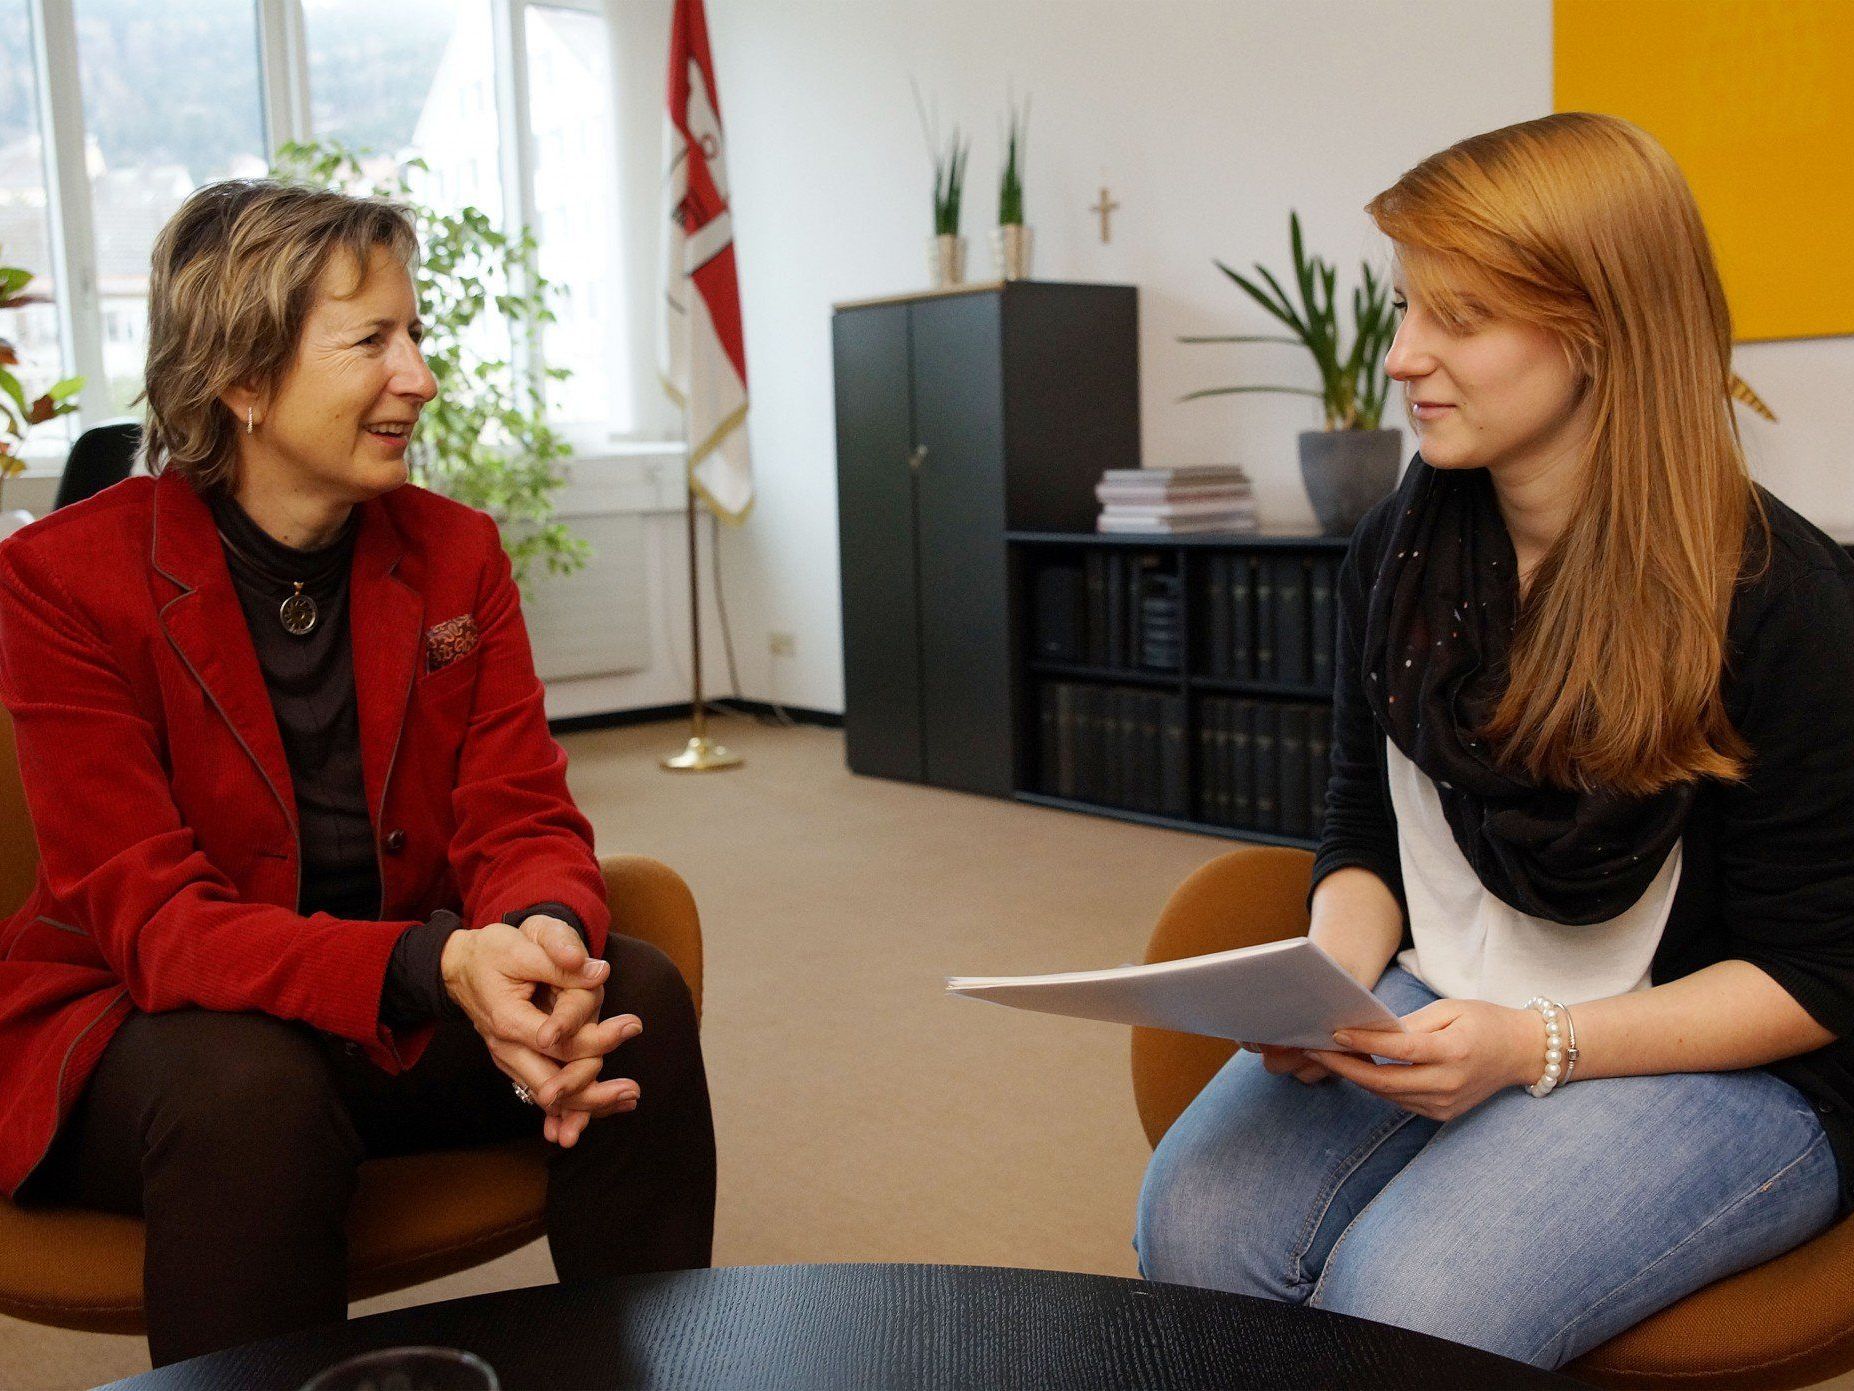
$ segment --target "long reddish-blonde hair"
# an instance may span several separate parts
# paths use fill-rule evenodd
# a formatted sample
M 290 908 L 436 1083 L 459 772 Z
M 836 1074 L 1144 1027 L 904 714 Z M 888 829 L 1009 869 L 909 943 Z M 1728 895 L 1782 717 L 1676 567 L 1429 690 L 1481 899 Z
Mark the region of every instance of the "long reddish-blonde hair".
M 1751 749 L 1726 718 L 1721 697 L 1728 617 L 1754 519 L 1766 558 L 1770 523 L 1747 470 L 1731 398 L 1730 314 L 1697 204 L 1676 162 L 1651 135 L 1627 121 L 1600 114 L 1567 111 L 1479 134 L 1426 158 L 1365 207 L 1395 244 L 1408 285 L 1445 324 L 1466 328 L 1491 316 L 1540 326 L 1561 341 L 1594 400 L 1578 498 L 1568 524 L 1534 572 L 1509 653 L 1506 689 L 1481 734 L 1508 765 L 1550 786 L 1643 795 L 1698 777 L 1740 781 Z

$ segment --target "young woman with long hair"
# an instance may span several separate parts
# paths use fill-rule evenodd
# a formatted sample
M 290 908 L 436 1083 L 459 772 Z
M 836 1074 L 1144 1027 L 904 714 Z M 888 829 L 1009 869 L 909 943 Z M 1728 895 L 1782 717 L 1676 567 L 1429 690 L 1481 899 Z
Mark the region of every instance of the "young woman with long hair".
M 1306 1303 L 1425 1331 L 1548 1367 L 1561 1365 L 1697 1288 L 1795 1247 L 1850 1210 L 1854 1029 L 1854 560 L 1749 476 L 1733 413 L 1730 316 L 1700 214 L 1677 164 L 1648 133 L 1612 116 L 1562 113 L 1474 136 L 1421 162 L 1367 206 L 1394 246 L 1401 322 L 1386 367 L 1404 387 L 1420 449 L 1397 488 L 1357 528 L 1340 576 L 1332 782 L 1310 897 L 1311 937 L 1402 1018 L 1403 1032 L 1341 1033 L 1330 1052 L 1244 1046 L 1181 1117 L 1155 1153 L 1140 1202 L 1137 1244 L 1146 1276 Z

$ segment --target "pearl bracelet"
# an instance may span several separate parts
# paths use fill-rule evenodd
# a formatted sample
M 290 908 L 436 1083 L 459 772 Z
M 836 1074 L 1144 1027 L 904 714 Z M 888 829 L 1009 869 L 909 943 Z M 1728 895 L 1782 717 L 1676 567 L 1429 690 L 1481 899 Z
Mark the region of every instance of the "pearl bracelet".
M 1546 1030 L 1545 1067 L 1540 1079 L 1525 1089 L 1536 1098 L 1544 1098 L 1562 1081 L 1568 1082 L 1579 1056 L 1573 1023 L 1568 1009 L 1543 997 L 1535 996 L 1527 1002 L 1527 1008 L 1538 1011 L 1544 1019 Z M 1568 1047 L 1564 1046 L 1559 1020 L 1561 1013 L 1570 1033 Z

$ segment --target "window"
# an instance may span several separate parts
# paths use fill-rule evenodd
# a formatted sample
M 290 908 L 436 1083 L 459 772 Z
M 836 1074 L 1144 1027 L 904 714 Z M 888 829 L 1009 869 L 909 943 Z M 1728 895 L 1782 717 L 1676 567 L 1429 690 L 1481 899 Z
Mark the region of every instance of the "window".
M 417 184 L 419 196 L 448 211 L 471 205 L 500 218 L 504 212 L 500 173 L 494 153 L 501 144 L 492 94 L 496 53 L 489 0 L 398 0 L 386 6 L 376 0 L 303 0 L 314 135 L 375 152 L 388 168 L 421 157 L 431 168 Z
M 256 18 L 251 0 L 166 0 L 153 10 L 142 0 L 75 0 L 97 291 L 104 323 L 103 360 L 113 410 L 126 413 L 142 387 L 150 255 L 156 235 L 189 193 L 209 181 L 266 172 L 259 88 Z
M 305 16 L 315 135 L 375 153 L 363 163 L 373 178 L 384 179 L 416 158 L 426 166 L 407 175 L 417 198 L 446 213 L 472 206 L 499 220 L 507 216 L 497 152 L 502 141 L 493 99 L 496 47 L 490 0 L 422 0 L 396 9 L 382 23 L 377 0 L 305 0 Z M 491 309 L 471 328 L 472 348 L 484 358 L 508 359 L 511 350 L 506 323 Z
M 48 206 L 49 196 L 33 63 L 10 59 L 0 65 L 0 264 L 21 267 L 35 275 L 28 292 L 47 297 L 47 302 L 0 312 L 0 338 L 12 344 L 20 360 L 12 369 L 31 399 L 68 373 L 65 368 L 56 301 L 59 288 L 54 272 Z M 0 54 L 30 56 L 34 46 L 26 0 L 0 0 Z M 67 417 L 34 428 L 29 437 L 28 453 L 60 455 L 69 440 Z
M 446 210 L 474 205 L 503 224 L 541 228 L 540 269 L 556 288 L 537 363 L 572 368 L 571 380 L 547 384 L 555 425 L 585 450 L 634 431 L 636 403 L 617 203 L 618 147 L 609 22 L 598 0 L 78 0 L 0 0 L 0 257 L 35 272 L 34 288 L 57 301 L 0 314 L 0 335 L 17 346 L 26 383 L 41 389 L 64 375 L 87 376 L 82 424 L 131 411 L 146 349 L 149 257 L 156 234 L 188 194 L 207 181 L 265 173 L 272 139 L 331 137 L 374 154 L 379 177 L 417 157 L 429 170 L 414 175 L 419 196 Z M 60 460 L 70 434 L 59 421 L 34 433 L 39 452 Z M 56 271 L 74 265 L 75 287 L 60 287 Z M 35 26 L 46 26 L 47 43 L 33 45 Z M 659 133 L 638 131 L 654 153 Z M 42 105 L 53 128 L 40 130 Z
M 598 439 L 634 431 L 634 410 L 621 298 L 620 253 L 614 195 L 616 170 L 610 46 L 602 18 L 582 11 L 532 3 L 526 10 L 526 43 L 530 76 L 530 118 L 537 155 L 532 175 L 536 226 L 540 227 L 539 273 L 552 284 L 556 322 L 546 327 L 541 352 L 547 364 L 572 370 L 569 380 L 549 382 L 548 404 L 559 425 L 577 437 Z M 611 170 L 612 178 L 588 179 L 587 169 Z

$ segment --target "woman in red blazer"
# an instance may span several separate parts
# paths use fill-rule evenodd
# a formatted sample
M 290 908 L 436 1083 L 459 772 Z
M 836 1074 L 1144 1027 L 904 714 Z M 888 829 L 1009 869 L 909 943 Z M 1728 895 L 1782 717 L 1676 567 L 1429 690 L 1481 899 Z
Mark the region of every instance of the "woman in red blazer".
M 41 860 L 34 893 L 0 928 L 0 1186 L 15 1196 L 126 1211 L 146 1217 L 148 1341 L 156 1364 L 345 1315 L 344 1215 L 361 1157 L 540 1133 L 553 1143 L 547 1233 L 562 1278 L 707 1265 L 712 1227 L 714 1144 L 692 1004 L 674 965 L 648 945 L 611 935 L 591 828 L 568 794 L 564 753 L 550 737 L 511 569 L 489 516 L 406 483 L 409 435 L 436 386 L 420 354 L 410 221 L 392 205 L 262 181 L 232 181 L 195 192 L 156 243 L 151 302 L 146 454 L 151 469 L 0 543 L 0 699 L 11 713 Z

